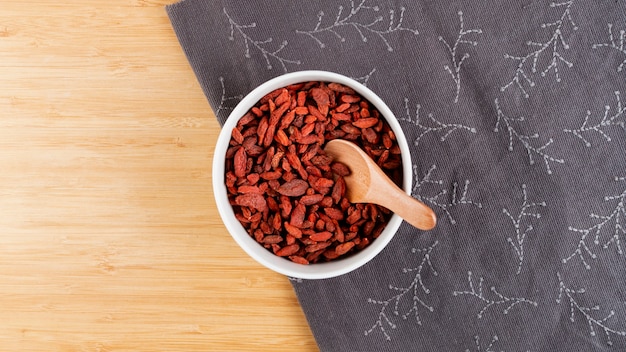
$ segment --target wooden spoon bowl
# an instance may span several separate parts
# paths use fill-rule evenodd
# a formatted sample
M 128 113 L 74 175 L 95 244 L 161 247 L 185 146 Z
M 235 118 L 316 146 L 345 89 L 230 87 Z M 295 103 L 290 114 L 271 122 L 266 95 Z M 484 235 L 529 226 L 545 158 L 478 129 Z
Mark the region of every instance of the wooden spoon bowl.
M 350 169 L 351 174 L 345 177 L 346 187 L 346 196 L 351 203 L 374 203 L 385 207 L 398 215 L 413 226 L 421 230 L 430 230 L 436 226 L 436 216 L 432 209 L 420 201 L 412 197 L 396 185 L 360 147 L 346 140 L 337 139 L 328 142 L 324 148 L 325 152 L 335 160 L 345 164 Z

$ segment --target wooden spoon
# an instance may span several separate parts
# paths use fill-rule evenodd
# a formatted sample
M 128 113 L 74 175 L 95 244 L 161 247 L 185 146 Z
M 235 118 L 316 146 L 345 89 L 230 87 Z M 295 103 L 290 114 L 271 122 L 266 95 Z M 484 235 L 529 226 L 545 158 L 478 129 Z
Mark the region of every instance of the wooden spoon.
M 349 201 L 355 203 L 372 203 L 384 206 L 398 215 L 413 226 L 421 230 L 430 230 L 436 226 L 436 216 L 432 209 L 420 201 L 410 196 L 395 184 L 361 148 L 348 141 L 337 139 L 328 142 L 324 148 L 325 152 L 335 160 L 347 165 L 351 172 L 349 176 L 344 177 L 346 184 L 346 195 Z

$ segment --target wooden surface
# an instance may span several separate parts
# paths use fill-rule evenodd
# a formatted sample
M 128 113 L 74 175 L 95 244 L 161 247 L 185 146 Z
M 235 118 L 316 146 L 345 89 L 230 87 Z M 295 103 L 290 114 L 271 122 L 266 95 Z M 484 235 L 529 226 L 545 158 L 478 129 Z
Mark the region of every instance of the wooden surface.
M 211 159 L 219 128 L 170 26 L 164 7 L 175 0 L 80 0 L 72 1 L 0 1 L 0 351 L 314 351 L 318 350 L 288 280 L 262 267 L 248 257 L 229 236 L 218 215 L 211 190 Z

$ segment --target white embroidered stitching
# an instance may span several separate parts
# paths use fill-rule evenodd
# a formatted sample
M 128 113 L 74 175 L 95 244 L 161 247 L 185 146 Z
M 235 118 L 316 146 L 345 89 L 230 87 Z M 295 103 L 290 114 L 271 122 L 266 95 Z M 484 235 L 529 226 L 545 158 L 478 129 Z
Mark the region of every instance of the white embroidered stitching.
M 476 346 L 476 352 L 495 352 L 492 348 L 495 343 L 499 340 L 497 335 L 494 335 L 489 345 L 484 348 L 486 349 L 483 350 L 480 343 L 480 338 L 477 334 L 475 337 L 474 335 L 474 342 Z M 465 352 L 471 352 L 470 349 L 466 349 Z
M 419 307 L 422 306 L 431 312 L 435 311 L 433 307 L 426 304 L 420 296 L 420 290 L 425 294 L 429 294 L 430 290 L 424 285 L 422 273 L 426 263 L 434 277 L 438 275 L 431 262 L 431 252 L 437 245 L 439 241 L 435 241 L 432 245 L 426 248 L 420 249 L 413 248 L 411 253 L 423 253 L 424 255 L 419 265 L 415 268 L 404 268 L 402 273 L 409 273 L 414 272 L 416 273 L 410 285 L 406 288 L 394 286 L 390 284 L 388 288 L 399 293 L 384 301 L 368 298 L 367 303 L 377 304 L 382 306 L 378 314 L 378 318 L 372 327 L 364 332 L 366 336 L 370 334 L 376 329 L 380 330 L 387 341 L 391 341 L 391 337 L 385 328 L 386 325 L 393 329 L 398 328 L 388 315 L 387 309 L 392 302 L 394 302 L 392 313 L 396 316 L 400 316 L 399 305 L 401 300 L 405 297 L 411 297 L 406 294 L 412 293 L 412 303 L 411 308 L 400 317 L 405 320 L 411 315 L 414 315 L 418 325 L 423 325 L 419 315 Z
M 618 195 L 604 196 L 604 201 L 611 201 L 618 200 L 615 208 L 611 211 L 610 215 L 599 215 L 594 213 L 590 213 L 590 217 L 599 221 L 589 228 L 581 229 L 570 226 L 568 230 L 581 234 L 576 250 L 566 258 L 562 259 L 562 263 L 566 263 L 577 256 L 585 267 L 587 269 L 591 269 L 591 265 L 585 260 L 585 254 L 592 259 L 597 259 L 597 254 L 592 251 L 587 243 L 588 237 L 591 233 L 595 235 L 593 242 L 598 246 L 600 243 L 600 237 L 604 228 L 612 228 L 609 226 L 604 226 L 613 224 L 613 233 L 609 240 L 603 245 L 603 249 L 607 249 L 611 243 L 615 243 L 619 255 L 623 255 L 620 239 L 620 235 L 626 235 L 626 188 Z M 626 181 L 626 177 L 615 177 L 615 182 Z
M 596 336 L 596 331 L 594 325 L 604 331 L 609 346 L 613 344 L 610 334 L 614 334 L 620 336 L 626 336 L 626 331 L 619 331 L 608 327 L 604 323 L 615 315 L 615 311 L 611 310 L 607 316 L 601 319 L 593 318 L 590 313 L 593 311 L 599 311 L 600 309 L 599 305 L 591 307 L 586 307 L 579 304 L 573 297 L 574 294 L 585 294 L 585 289 L 583 288 L 576 290 L 567 287 L 563 281 L 561 274 L 557 271 L 557 275 L 559 282 L 559 294 L 556 300 L 559 305 L 563 300 L 563 295 L 568 298 L 570 305 L 570 320 L 573 324 L 575 321 L 575 314 L 577 310 L 587 321 L 590 331 L 590 336 Z
M 460 205 L 472 205 L 482 210 L 482 204 L 469 199 L 467 196 L 468 188 L 470 181 L 465 179 L 463 190 L 462 190 L 459 198 L 458 194 L 458 183 L 454 182 L 452 185 L 451 199 L 449 203 L 439 198 L 448 194 L 448 189 L 441 189 L 438 193 L 433 196 L 427 196 L 420 194 L 422 191 L 422 187 L 426 184 L 434 184 L 443 185 L 443 180 L 431 180 L 431 174 L 436 169 L 436 165 L 432 165 L 422 179 L 420 181 L 418 174 L 417 165 L 413 165 L 413 169 L 414 177 L 416 181 L 412 190 L 412 195 L 419 200 L 428 203 L 441 209 L 445 214 L 453 226 L 456 224 L 456 220 L 452 216 L 449 209 Z
M 373 68 L 369 73 L 364 76 L 360 77 L 350 77 L 353 79 L 357 81 L 365 86 L 367 86 L 367 84 L 372 75 L 376 72 L 376 68 Z
M 223 7 L 223 12 L 229 20 L 230 28 L 229 40 L 234 41 L 235 37 L 235 29 L 244 40 L 245 50 L 244 56 L 247 58 L 251 58 L 250 49 L 250 44 L 259 51 L 266 61 L 268 71 L 273 68 L 269 58 L 277 60 L 281 65 L 284 71 L 287 72 L 286 63 L 299 65 L 302 63 L 298 60 L 290 60 L 277 55 L 289 44 L 286 40 L 282 42 L 280 46 L 276 50 L 272 51 L 265 48 L 265 45 L 273 42 L 273 38 L 269 38 L 265 40 L 260 41 L 252 39 L 244 30 L 251 28 L 255 28 L 257 24 L 254 22 L 247 25 L 241 25 L 234 21 Z
M 614 92 L 617 103 L 614 113 L 609 116 L 611 109 L 610 105 L 606 105 L 604 113 L 600 122 L 592 126 L 587 126 L 592 113 L 588 110 L 582 125 L 577 129 L 564 129 L 564 132 L 571 133 L 582 140 L 587 148 L 593 146 L 587 139 L 583 137 L 583 133 L 588 132 L 596 132 L 602 136 L 607 142 L 611 142 L 611 137 L 602 129 L 608 129 L 615 126 L 619 126 L 626 131 L 626 107 L 622 107 L 619 90 Z M 622 121 L 618 121 L 621 117 Z
M 607 47 L 615 50 L 626 56 L 626 49 L 624 45 L 626 37 L 626 30 L 619 30 L 619 43 L 615 41 L 613 30 L 613 23 L 608 23 L 609 40 L 607 43 L 593 44 L 591 48 L 596 49 L 603 47 Z M 621 72 L 626 64 L 626 57 L 620 64 L 617 68 L 617 72 Z
M 506 316 L 513 307 L 521 303 L 529 304 L 537 307 L 538 303 L 524 298 L 507 297 L 498 292 L 494 286 L 489 289 L 496 295 L 498 299 L 490 299 L 486 298 L 483 292 L 483 277 L 480 277 L 478 285 L 478 290 L 475 289 L 472 279 L 472 272 L 468 270 L 468 280 L 471 291 L 454 291 L 452 296 L 469 295 L 477 298 L 485 304 L 482 309 L 478 312 L 477 316 L 480 320 L 483 316 L 483 315 L 490 307 L 505 303 L 507 306 L 502 312 Z
M 564 58 L 559 51 L 559 45 L 565 50 L 569 49 L 569 44 L 567 44 L 563 36 L 563 29 L 566 19 L 574 32 L 578 29 L 572 18 L 571 13 L 571 7 L 575 0 L 566 1 L 558 3 L 554 2 L 550 3 L 550 7 L 566 7 L 558 20 L 554 22 L 541 24 L 541 28 L 554 28 L 550 39 L 544 43 L 529 41 L 526 44 L 531 47 L 540 47 L 524 56 L 516 56 L 505 53 L 504 57 L 519 62 L 514 75 L 510 82 L 500 88 L 502 92 L 514 85 L 518 87 L 525 97 L 529 99 L 529 95 L 524 86 L 524 82 L 531 87 L 535 87 L 535 83 L 530 76 L 538 72 L 537 64 L 541 55 L 549 49 L 551 49 L 552 58 L 548 66 L 540 73 L 544 78 L 550 70 L 554 69 L 556 82 L 560 82 L 559 70 L 559 62 L 561 62 L 571 69 L 573 63 Z M 531 73 L 527 72 L 526 64 L 532 57 Z
M 549 162 L 565 163 L 563 159 L 558 159 L 547 154 L 544 150 L 553 143 L 552 137 L 543 146 L 536 147 L 531 144 L 531 141 L 540 138 L 537 133 L 529 136 L 518 132 L 513 126 L 513 122 L 520 122 L 524 121 L 524 117 L 511 118 L 505 115 L 501 109 L 497 97 L 495 103 L 498 114 L 494 132 L 499 132 L 500 123 L 503 122 L 509 135 L 509 143 L 508 150 L 513 152 L 513 136 L 523 145 L 529 158 L 529 164 L 534 165 L 533 153 L 542 158 L 546 166 L 547 173 L 550 174 L 552 173 Z
M 507 241 L 513 248 L 518 258 L 519 263 L 516 274 L 520 274 L 524 258 L 524 242 L 528 233 L 533 230 L 532 224 L 528 224 L 523 231 L 521 227 L 522 222 L 525 222 L 527 218 L 540 218 L 540 213 L 534 211 L 531 209 L 538 207 L 546 207 L 546 202 L 534 203 L 528 203 L 527 188 L 525 184 L 522 184 L 523 201 L 519 214 L 514 217 L 507 208 L 503 208 L 503 212 L 509 217 L 514 227 L 516 235 L 514 239 L 508 236 Z
M 368 39 L 365 33 L 374 35 L 380 38 L 386 46 L 388 51 L 393 51 L 393 49 L 385 37 L 385 35 L 401 31 L 407 31 L 416 35 L 420 32 L 416 30 L 402 27 L 404 19 L 405 7 L 400 7 L 400 15 L 397 23 L 395 23 L 395 12 L 393 9 L 389 10 L 389 26 L 385 29 L 375 29 L 376 25 L 384 20 L 383 16 L 376 16 L 370 23 L 360 23 L 352 18 L 363 10 L 371 10 L 376 13 L 381 9 L 377 6 L 365 6 L 366 0 L 362 0 L 359 4 L 355 6 L 355 2 L 351 0 L 349 13 L 342 18 L 344 7 L 339 5 L 337 14 L 333 23 L 325 27 L 321 27 L 325 14 L 322 10 L 318 14 L 318 21 L 314 29 L 310 31 L 306 31 L 296 30 L 296 33 L 306 35 L 314 39 L 321 48 L 325 48 L 326 44 L 317 36 L 322 33 L 330 33 L 337 37 L 343 43 L 347 39 L 336 30 L 342 27 L 351 27 L 355 29 L 363 42 L 367 42 Z
M 405 97 L 406 118 L 400 118 L 397 120 L 408 122 L 416 126 L 420 130 L 420 134 L 414 141 L 414 145 L 418 147 L 420 139 L 430 133 L 445 133 L 439 139 L 443 142 L 452 133 L 458 130 L 466 130 L 475 134 L 477 129 L 459 124 L 449 124 L 443 123 L 434 118 L 432 113 L 428 114 L 427 116 L 434 126 L 434 127 L 427 126 L 420 121 L 420 115 L 421 105 L 417 103 L 413 119 L 409 106 L 409 99 Z
M 454 69 L 453 71 L 448 64 L 443 67 L 452 77 L 456 85 L 456 93 L 454 101 L 456 104 L 459 99 L 461 81 L 460 72 L 463 62 L 470 57 L 469 53 L 465 53 L 459 58 L 457 55 L 457 50 L 460 44 L 468 44 L 474 46 L 478 45 L 478 42 L 463 39 L 464 36 L 471 34 L 482 34 L 482 29 L 476 29 L 464 30 L 463 12 L 458 10 L 458 14 L 460 23 L 460 27 L 456 41 L 452 46 L 441 36 L 438 37 L 439 41 L 443 42 L 449 52 Z
M 220 76 L 218 79 L 221 85 L 222 91 L 220 103 L 215 112 L 215 115 L 218 116 L 220 115 L 222 111 L 235 109 L 233 108 L 235 107 L 226 106 L 226 104 L 230 101 L 238 101 L 242 99 L 244 95 L 226 96 L 226 91 L 224 82 L 224 78 Z

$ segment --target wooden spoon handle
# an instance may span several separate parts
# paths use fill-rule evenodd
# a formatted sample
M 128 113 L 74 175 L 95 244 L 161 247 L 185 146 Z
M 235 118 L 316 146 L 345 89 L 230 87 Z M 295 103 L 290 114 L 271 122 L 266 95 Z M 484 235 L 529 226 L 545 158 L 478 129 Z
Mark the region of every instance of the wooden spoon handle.
M 395 213 L 413 226 L 421 230 L 430 230 L 434 228 L 436 224 L 436 216 L 433 210 L 422 202 L 405 193 L 398 187 L 397 191 L 389 192 L 385 202 L 386 204 L 381 204 Z

